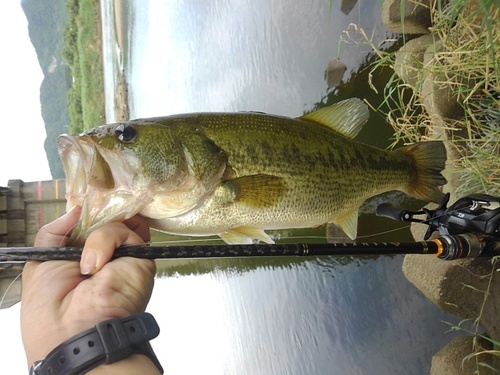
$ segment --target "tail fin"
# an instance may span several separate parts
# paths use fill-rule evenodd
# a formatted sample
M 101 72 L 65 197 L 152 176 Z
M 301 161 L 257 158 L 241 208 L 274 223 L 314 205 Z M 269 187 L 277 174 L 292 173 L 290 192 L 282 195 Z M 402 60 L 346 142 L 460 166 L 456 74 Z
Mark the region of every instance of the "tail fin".
M 409 185 L 405 188 L 406 193 L 416 198 L 427 201 L 431 201 L 439 203 L 445 194 L 438 188 L 448 182 L 441 173 L 445 167 L 446 159 L 446 149 L 443 143 L 439 141 L 427 141 L 417 143 L 404 147 L 398 150 L 403 152 L 412 158 L 414 162 L 415 173 L 414 178 Z

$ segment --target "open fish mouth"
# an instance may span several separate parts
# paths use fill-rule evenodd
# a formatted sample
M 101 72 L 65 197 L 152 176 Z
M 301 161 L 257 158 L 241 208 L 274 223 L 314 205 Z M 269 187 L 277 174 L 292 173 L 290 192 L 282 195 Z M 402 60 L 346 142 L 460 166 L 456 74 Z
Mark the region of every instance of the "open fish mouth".
M 66 186 L 67 210 L 76 205 L 82 205 L 89 192 L 89 188 L 94 188 L 108 190 L 114 188 L 115 182 L 109 165 L 98 151 L 92 142 L 86 141 L 84 137 L 76 137 L 64 134 L 58 138 L 57 144 L 59 156 L 62 162 L 66 178 Z
M 109 160 L 110 156 L 104 156 L 92 140 L 85 135 L 74 136 L 64 134 L 58 137 L 57 146 L 66 176 L 66 188 L 67 210 L 76 205 L 82 206 L 82 210 L 78 224 L 73 230 L 67 243 L 80 246 L 92 230 L 110 221 L 123 221 L 135 215 L 144 207 L 145 200 L 138 199 L 126 185 L 125 178 L 118 177 L 113 174 L 110 164 L 114 165 L 116 173 L 123 173 L 125 163 L 116 158 Z

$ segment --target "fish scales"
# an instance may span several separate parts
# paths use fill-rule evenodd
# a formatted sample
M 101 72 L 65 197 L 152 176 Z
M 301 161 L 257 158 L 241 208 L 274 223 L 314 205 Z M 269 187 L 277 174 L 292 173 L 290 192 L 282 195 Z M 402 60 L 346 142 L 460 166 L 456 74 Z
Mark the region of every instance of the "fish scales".
M 216 211 L 207 207 L 198 211 L 197 220 L 193 220 L 192 213 L 180 217 L 163 220 L 163 225 L 178 229 L 184 225 L 187 232 L 192 228 L 199 227 L 204 221 L 208 232 L 211 226 L 218 227 L 229 224 L 233 227 L 241 226 L 241 217 L 245 216 L 247 225 L 272 229 L 280 229 L 284 224 L 287 228 L 320 225 L 352 209 L 353 205 L 360 205 L 366 198 L 384 191 L 396 189 L 407 184 L 411 177 L 413 160 L 404 154 L 384 151 L 359 143 L 355 143 L 325 127 L 316 127 L 314 133 L 306 121 L 299 121 L 282 118 L 273 118 L 270 122 L 268 117 L 261 115 L 234 114 L 227 116 L 224 120 L 210 123 L 201 115 L 199 119 L 201 131 L 228 153 L 228 159 L 238 175 L 268 174 L 286 179 L 287 194 L 275 205 L 264 210 L 241 205 L 221 206 Z M 272 146 L 269 134 L 274 134 Z M 236 142 L 234 139 L 236 130 L 238 135 Z M 243 126 L 233 126 L 244 122 Z
M 274 242 L 264 230 L 313 227 L 328 222 L 336 223 L 352 238 L 356 238 L 357 214 L 360 205 L 369 197 L 387 191 L 398 189 L 421 199 L 439 201 L 442 195 L 438 187 L 446 182 L 440 172 L 444 167 L 446 155 L 442 142 L 422 142 L 394 151 L 382 150 L 353 140 L 368 117 L 368 108 L 358 99 L 352 98 L 295 119 L 252 112 L 228 113 L 203 113 L 134 120 L 126 123 L 101 126 L 79 136 L 60 136 L 59 149 L 67 177 L 67 190 L 80 197 L 73 201 L 88 205 L 84 215 L 76 230 L 75 241 L 85 238 L 90 230 L 108 221 L 123 219 L 137 213 L 149 217 L 152 228 L 183 235 L 218 235 L 228 243 L 247 243 L 255 240 Z M 77 160 L 80 154 L 85 173 L 75 172 L 65 160 Z M 86 183 L 88 187 L 84 197 L 79 193 Z

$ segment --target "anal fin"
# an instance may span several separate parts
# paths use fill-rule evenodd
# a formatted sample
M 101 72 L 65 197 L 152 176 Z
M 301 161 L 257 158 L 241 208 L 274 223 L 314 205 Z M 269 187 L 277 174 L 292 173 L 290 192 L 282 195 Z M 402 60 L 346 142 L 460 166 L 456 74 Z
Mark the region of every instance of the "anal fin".
M 357 235 L 358 213 L 358 209 L 354 209 L 356 210 L 351 211 L 332 220 L 331 222 L 340 227 L 344 232 L 351 240 L 355 239 Z
M 274 244 L 274 242 L 268 234 L 263 230 L 259 228 L 255 227 L 245 226 L 234 228 L 226 232 L 219 234 L 219 235 L 226 243 L 231 244 L 251 244 L 254 240 L 258 240 L 270 244 Z

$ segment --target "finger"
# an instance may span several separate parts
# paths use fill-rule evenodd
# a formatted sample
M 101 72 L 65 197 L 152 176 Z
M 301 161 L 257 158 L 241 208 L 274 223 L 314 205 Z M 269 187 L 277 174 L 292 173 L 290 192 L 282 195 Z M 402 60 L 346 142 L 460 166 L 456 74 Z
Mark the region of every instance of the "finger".
M 144 240 L 136 233 L 129 228 L 124 223 L 114 222 L 101 226 L 90 234 L 85 243 L 82 254 L 82 258 L 80 264 L 81 274 L 86 275 L 93 274 L 101 269 L 111 258 L 116 248 L 123 245 L 131 245 L 144 244 Z
M 40 247 L 44 246 L 49 247 L 57 247 L 64 246 L 72 230 L 77 223 L 81 212 L 81 206 L 74 206 L 65 214 L 59 218 L 43 226 L 37 233 L 34 244 L 35 247 Z
M 131 218 L 127 220 L 124 221 L 124 224 L 129 228 L 136 233 L 146 242 L 150 240 L 150 236 L 149 223 L 147 218 L 139 215 L 136 215 Z
M 74 206 L 66 213 L 57 219 L 45 225 L 37 232 L 34 243 L 34 247 L 58 247 L 66 245 L 66 242 L 72 230 L 77 223 L 81 212 L 81 206 Z M 30 275 L 39 264 L 40 266 L 40 262 L 27 262 L 23 270 L 23 275 L 25 276 Z

